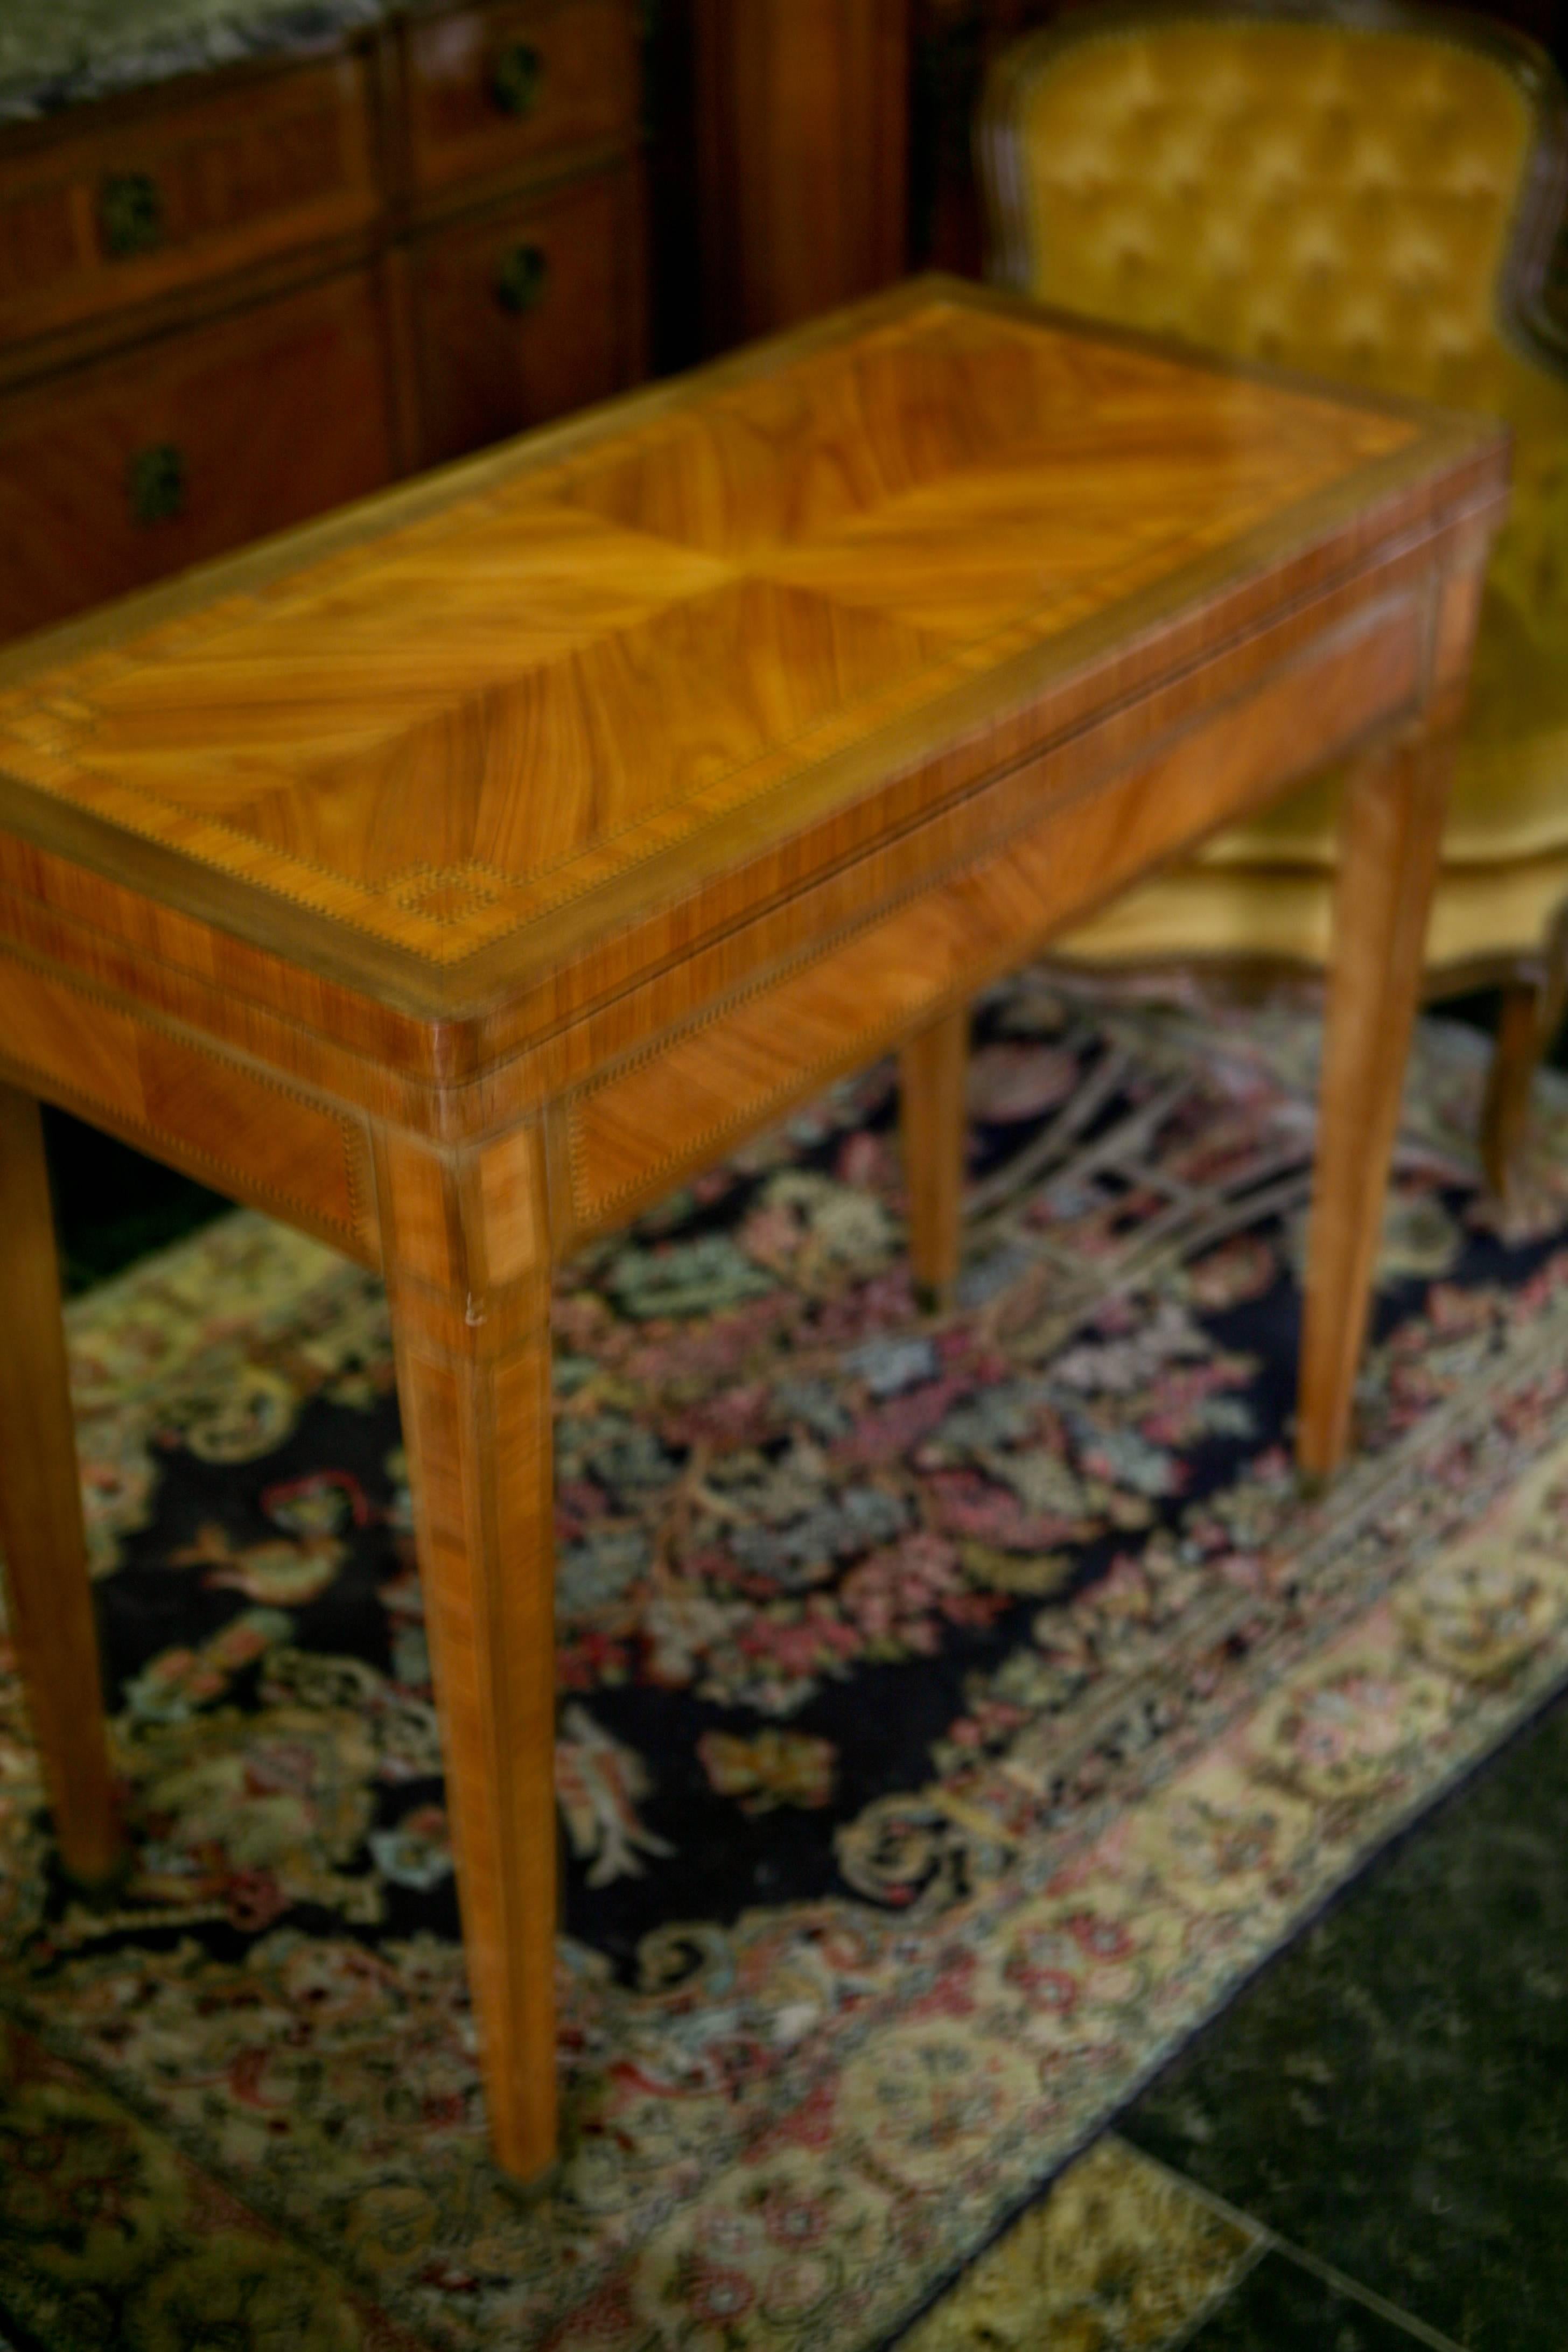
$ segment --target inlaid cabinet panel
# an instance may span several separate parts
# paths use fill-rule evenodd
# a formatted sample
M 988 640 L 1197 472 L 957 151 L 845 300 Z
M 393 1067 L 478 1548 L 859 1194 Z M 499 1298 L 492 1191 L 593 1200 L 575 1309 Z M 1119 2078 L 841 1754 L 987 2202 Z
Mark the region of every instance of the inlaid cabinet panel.
M 408 142 L 411 175 L 420 191 L 444 190 L 459 182 L 530 168 L 566 150 L 627 137 L 635 131 L 638 106 L 637 35 L 634 11 L 626 0 L 526 0 L 524 5 L 475 7 L 409 26 L 407 33 Z
M 626 383 L 636 372 L 630 276 L 638 266 L 634 173 L 624 168 L 561 186 L 510 207 L 432 233 L 418 243 L 415 268 L 423 463 L 436 464 L 605 396 Z
M 316 10 L 302 8 L 291 53 L 193 73 L 0 127 L 0 645 L 380 488 L 400 473 L 474 449 L 626 387 L 643 370 L 641 16 L 634 0 L 384 0 L 334 37 Z
M 347 54 L 301 64 L 98 121 L 88 109 L 79 130 L 50 126 L 48 138 L 34 132 L 0 152 L 0 343 L 61 330 L 292 247 L 369 226 L 379 209 L 362 58 Z
M 378 303 L 369 274 L 354 272 L 205 328 L 171 336 L 110 364 L 99 364 L 0 400 L 0 637 L 36 628 L 383 485 L 393 468 Z

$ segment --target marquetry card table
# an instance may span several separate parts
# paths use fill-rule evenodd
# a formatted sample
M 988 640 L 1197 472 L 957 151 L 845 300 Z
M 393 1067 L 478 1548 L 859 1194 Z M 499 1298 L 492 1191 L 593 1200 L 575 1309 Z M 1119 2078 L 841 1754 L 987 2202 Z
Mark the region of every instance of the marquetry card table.
M 556 2150 L 550 1285 L 553 1264 L 847 1069 L 900 1047 L 914 1273 L 939 1301 L 957 1267 L 965 1000 L 1089 908 L 1297 778 L 1352 753 L 1306 1298 L 1298 1452 L 1322 1475 L 1343 1453 L 1447 778 L 1488 547 L 1506 500 L 1507 444 L 1489 424 L 1198 361 L 948 281 L 930 280 L 430 478 L 13 650 L 0 664 L 0 1497 L 16 1639 L 66 1866 L 86 1882 L 111 1877 L 121 1857 L 98 1680 L 37 1098 L 51 1100 L 382 1270 L 389 1290 L 468 1958 L 497 2160 L 521 2179 L 547 2172 Z

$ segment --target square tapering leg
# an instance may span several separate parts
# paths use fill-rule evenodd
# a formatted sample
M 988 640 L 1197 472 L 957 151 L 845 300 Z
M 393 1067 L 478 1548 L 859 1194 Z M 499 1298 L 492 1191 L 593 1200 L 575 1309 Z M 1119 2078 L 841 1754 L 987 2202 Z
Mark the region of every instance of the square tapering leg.
M 1320 1128 L 1309 1235 L 1297 1439 L 1298 1464 L 1308 1474 L 1324 1477 L 1339 1466 L 1349 1444 L 1355 1380 L 1367 1325 L 1387 1183 L 1401 1104 L 1407 1052 L 1419 994 L 1426 924 L 1448 792 L 1453 740 L 1446 734 L 1413 740 L 1360 764 L 1346 785 L 1320 1097 Z
M 101 1678 L 89 1582 L 51 1207 L 38 1105 L 26 1094 L 0 1085 L 0 1528 L 5 1550 L 11 1625 L 65 1868 L 87 1885 L 113 1878 L 124 1849 L 103 1717 Z
M 503 2168 L 528 2184 L 546 2179 L 556 2157 L 558 2131 L 554 1978 L 558 1857 L 554 1783 L 553 1491 L 548 1260 L 531 1254 L 542 1223 L 532 1195 L 539 1178 L 531 1138 L 523 1137 L 501 1177 L 431 1153 L 388 1149 L 382 1160 L 398 1391 L 413 1492 L 417 1549 L 442 1739 L 467 1958 L 495 2158 Z

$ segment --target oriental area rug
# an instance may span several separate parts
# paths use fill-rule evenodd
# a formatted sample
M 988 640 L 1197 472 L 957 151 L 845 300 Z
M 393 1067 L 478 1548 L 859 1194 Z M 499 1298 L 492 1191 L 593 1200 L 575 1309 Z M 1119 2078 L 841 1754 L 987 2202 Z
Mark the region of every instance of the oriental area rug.
M 10 1654 L 0 1655 L 0 2339 L 47 2352 L 355 2352 L 356 2347 L 858 2352 L 897 2340 L 1181 2044 L 1358 1869 L 1568 1681 L 1568 1087 L 1543 1079 L 1531 1169 L 1505 1219 L 1479 1192 L 1473 1144 L 1486 1042 L 1455 1024 L 1424 1023 L 1413 1066 L 1352 1464 L 1323 1496 L 1300 1493 L 1288 1453 L 1319 1020 L 1309 997 L 1154 1002 L 1039 969 L 992 993 L 976 1011 L 965 1278 L 953 1313 L 922 1318 L 906 1275 L 892 1066 L 872 1069 L 573 1265 L 558 1291 L 559 1796 L 567 1881 L 558 1961 L 567 2152 L 558 2186 L 530 2203 L 488 2164 L 383 1295 L 372 1278 L 255 1215 L 235 1214 L 86 1297 L 69 1310 L 78 1405 L 116 1744 L 137 1836 L 134 1872 L 109 1906 L 86 1906 L 55 1874 Z

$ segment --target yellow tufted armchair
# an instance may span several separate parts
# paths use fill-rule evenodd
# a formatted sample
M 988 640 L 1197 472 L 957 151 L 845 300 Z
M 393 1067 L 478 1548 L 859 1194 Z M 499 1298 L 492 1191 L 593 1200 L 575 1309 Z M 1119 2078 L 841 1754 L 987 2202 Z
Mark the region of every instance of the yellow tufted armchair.
M 1568 345 L 1542 309 L 1542 292 L 1568 173 L 1568 105 L 1552 66 L 1531 44 L 1485 19 L 1397 5 L 1157 0 L 1089 9 L 1009 50 L 989 82 L 977 137 L 997 280 L 1061 309 L 1175 337 L 1207 350 L 1504 415 L 1515 429 L 1514 505 L 1491 567 L 1427 946 L 1427 993 L 1502 982 L 1505 992 L 1481 1137 L 1488 1179 L 1501 1191 L 1527 1116 L 1531 1074 L 1563 1006 L 1568 880 Z M 1058 946 L 1062 954 L 1094 962 L 1145 965 L 1219 957 L 1263 965 L 1322 962 L 1329 943 L 1339 781 L 1328 774 L 1115 905 Z

